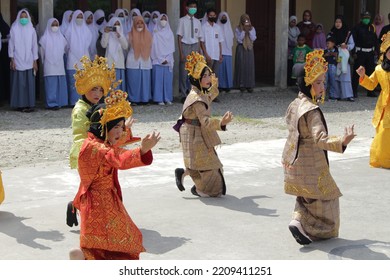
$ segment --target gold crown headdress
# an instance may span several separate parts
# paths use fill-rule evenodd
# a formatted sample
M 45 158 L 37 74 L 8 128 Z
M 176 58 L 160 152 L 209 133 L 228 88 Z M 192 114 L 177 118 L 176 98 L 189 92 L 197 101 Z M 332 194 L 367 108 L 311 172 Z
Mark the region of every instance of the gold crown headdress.
M 187 55 L 186 60 L 187 58 L 187 62 L 185 64 L 185 70 L 187 70 L 189 75 L 198 80 L 201 78 L 201 73 L 204 68 L 204 67 L 208 67 L 205 59 L 203 55 L 202 55 L 197 52 L 192 51 L 191 54 Z
M 87 93 L 92 89 L 99 86 L 103 88 L 105 97 L 108 94 L 109 90 L 117 87 L 122 81 L 120 80 L 116 82 L 116 74 L 114 65 L 112 65 L 111 70 L 107 64 L 107 59 L 104 57 L 100 57 L 96 55 L 94 60 L 92 62 L 87 56 L 83 56 L 80 60 L 83 66 L 83 69 L 79 69 L 77 65 L 75 65 L 76 73 L 74 74 L 75 82 L 75 86 L 78 94 L 83 95 Z
M 322 49 L 318 49 L 311 52 L 306 55 L 306 62 L 304 67 L 305 71 L 305 75 L 304 80 L 306 84 L 306 86 L 310 85 L 322 74 L 327 72 L 328 68 L 328 64 L 324 58 L 323 56 L 324 52 Z
M 383 56 L 385 56 L 386 49 L 387 50 L 390 46 L 390 31 L 388 32 L 382 36 L 381 41 L 382 39 L 382 42 L 380 46 L 380 52 L 382 55 L 380 55 L 380 61 L 377 62 L 380 63 L 381 63 L 383 59 Z
M 100 124 L 102 125 L 102 129 L 106 128 L 106 124 L 111 121 L 116 119 L 123 118 L 129 118 L 133 113 L 130 103 L 127 99 L 127 93 L 121 90 L 116 90 L 111 92 L 109 96 L 105 98 L 106 109 L 104 109 L 103 114 L 100 120 Z

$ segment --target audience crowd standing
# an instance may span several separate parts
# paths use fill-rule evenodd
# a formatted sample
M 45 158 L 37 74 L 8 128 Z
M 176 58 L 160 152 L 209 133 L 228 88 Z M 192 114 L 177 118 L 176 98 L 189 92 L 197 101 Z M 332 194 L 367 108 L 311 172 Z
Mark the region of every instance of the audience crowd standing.
M 122 81 L 118 88 L 128 92 L 128 98 L 134 105 L 153 103 L 161 105 L 170 105 L 173 101 L 173 85 L 174 53 L 178 52 L 179 81 L 178 85 L 181 101 L 184 101 L 191 88 L 184 65 L 187 57 L 192 51 L 201 52 L 205 57 L 208 65 L 219 79 L 219 90 L 228 92 L 232 88 L 252 92 L 255 85 L 255 66 L 253 45 L 256 38 L 256 32 L 247 14 L 242 15 L 235 28 L 227 13 L 213 8 L 207 10 L 202 20 L 197 19 L 198 9 L 198 0 L 186 0 L 186 15 L 178 19 L 177 30 L 172 31 L 168 16 L 157 11 L 147 11 L 120 9 L 106 16 L 103 10 L 89 11 L 65 11 L 61 19 L 51 18 L 48 22 L 44 33 L 39 39 L 28 10 L 20 10 L 11 28 L 5 22 L 0 13 L 1 65 L 10 65 L 10 67 L 1 67 L 0 85 L 5 90 L 0 99 L 10 99 L 11 108 L 24 112 L 34 111 L 36 91 L 36 77 L 39 58 L 43 69 L 45 96 L 45 108 L 55 110 L 64 107 L 73 107 L 79 98 L 74 86 L 74 65 L 79 63 L 81 57 L 86 56 L 92 59 L 97 55 L 107 57 L 109 67 L 115 67 L 117 79 Z M 301 21 L 297 23 L 296 15 L 290 16 L 288 31 L 288 86 L 294 85 L 296 75 L 303 66 L 306 54 L 315 49 L 323 49 L 330 67 L 327 78 L 327 91 L 329 99 L 354 101 L 357 95 L 359 77 L 354 70 L 361 66 L 365 67 L 367 74 L 373 72 L 379 53 L 378 47 L 383 35 L 390 30 L 390 24 L 386 26 L 384 16 L 378 13 L 373 20 L 368 12 L 361 14 L 361 21 L 350 30 L 341 16 L 337 16 L 331 30 L 327 33 L 322 24 L 313 22 L 311 10 L 304 10 Z M 235 64 L 233 67 L 233 50 L 234 40 L 237 46 L 235 52 Z M 367 91 L 368 96 L 377 97 L 375 91 Z M 175 49 L 175 34 L 177 38 L 177 49 Z M 387 18 L 390 23 L 390 13 Z

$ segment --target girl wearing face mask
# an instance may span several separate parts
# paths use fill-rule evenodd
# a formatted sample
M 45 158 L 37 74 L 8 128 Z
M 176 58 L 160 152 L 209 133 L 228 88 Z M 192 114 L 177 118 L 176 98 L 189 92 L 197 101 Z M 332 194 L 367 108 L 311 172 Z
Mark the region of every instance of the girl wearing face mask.
M 41 60 L 43 64 L 46 102 L 46 108 L 49 109 L 55 110 L 68 105 L 68 100 L 67 85 L 63 57 L 67 47 L 67 42 L 65 38 L 59 30 L 59 24 L 58 19 L 52 18 L 48 20 L 45 32 L 39 41 Z
M 157 23 L 157 21 L 160 15 L 160 12 L 158 11 L 154 11 L 151 13 L 151 17 L 150 22 L 148 26 L 150 32 L 153 34 L 153 31 Z
M 67 63 L 66 67 L 67 71 L 69 102 L 69 106 L 74 106 L 79 98 L 79 96 L 74 85 L 75 83 L 74 75 L 76 71 L 74 68 L 75 63 L 79 68 L 82 67 L 80 60 L 84 55 L 90 58 L 89 50 L 92 40 L 92 34 L 86 24 L 84 19 L 84 15 L 81 10 L 77 10 L 73 13 L 72 20 L 70 25 L 67 29 L 65 36 L 68 42 Z
M 221 35 L 223 36 L 222 49 L 222 55 L 223 57 L 222 62 L 219 68 L 218 79 L 219 77 L 219 84 L 220 90 L 224 90 L 228 93 L 233 86 L 233 77 L 232 68 L 233 70 L 232 61 L 232 52 L 234 36 L 229 16 L 226 12 L 221 12 L 218 17 L 217 23 L 220 27 L 221 31 Z
M 104 56 L 106 51 L 103 47 L 102 49 L 101 42 L 102 36 L 104 32 L 104 29 L 107 24 L 107 22 L 105 18 L 105 14 L 103 10 L 100 9 L 96 10 L 93 17 L 94 17 L 94 22 L 96 27 L 98 31 L 98 37 L 96 43 L 97 56 Z
M 151 73 L 152 65 L 150 56 L 152 45 L 152 36 L 146 27 L 145 23 L 142 16 L 138 16 L 133 19 L 133 26 L 128 35 L 129 43 L 129 49 L 126 62 L 126 83 L 130 101 L 134 103 L 148 103 L 151 98 Z
M 153 30 L 150 30 L 149 25 L 150 27 L 150 22 L 152 21 L 151 17 L 151 13 L 149 11 L 144 11 L 142 14 L 143 19 L 144 17 L 144 21 L 146 25 L 148 28 L 148 29 L 152 34 L 153 36 Z
M 161 105 L 166 105 L 165 104 L 171 105 L 173 100 L 173 71 L 174 59 L 173 54 L 175 51 L 175 47 L 174 36 L 169 24 L 167 15 L 162 13 L 159 17 L 153 33 L 153 40 L 151 56 L 153 66 L 152 73 L 152 89 L 153 101 Z
M 142 15 L 139 9 L 137 8 L 135 8 L 131 10 L 128 17 L 128 27 L 127 27 L 129 31 L 130 32 L 132 28 L 133 24 L 133 20 L 138 16 L 142 16 Z
M 118 88 L 124 91 L 126 90 L 125 63 L 125 57 L 124 53 L 128 47 L 128 43 L 126 38 L 123 32 L 123 26 L 121 20 L 117 17 L 113 17 L 108 23 L 104 33 L 101 41 L 102 47 L 106 49 L 106 53 L 105 56 L 108 60 L 108 64 L 110 67 L 115 63 L 116 77 L 117 80 L 122 80 L 122 84 L 119 84 Z M 109 28 L 111 27 L 115 27 L 115 31 Z
M 8 54 L 10 58 L 11 80 L 11 92 L 10 103 L 11 107 L 24 112 L 30 112 L 34 110 L 35 104 L 35 76 L 38 70 L 38 66 L 37 62 L 38 58 L 38 53 L 37 34 L 31 22 L 31 18 L 27 10 L 20 10 L 15 21 L 12 25 L 10 32 L 11 37 L 9 41 Z
M 121 29 L 123 34 L 127 34 L 129 31 L 128 27 L 127 29 L 128 24 L 127 22 L 128 18 L 125 15 L 125 11 L 122 9 L 117 9 L 114 14 L 114 17 L 117 17 L 119 20 L 121 24 Z

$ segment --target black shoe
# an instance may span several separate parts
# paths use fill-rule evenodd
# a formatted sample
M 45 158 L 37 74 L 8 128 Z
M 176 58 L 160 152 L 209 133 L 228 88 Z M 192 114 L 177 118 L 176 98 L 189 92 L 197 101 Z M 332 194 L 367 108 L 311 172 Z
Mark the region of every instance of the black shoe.
M 182 168 L 178 168 L 176 169 L 175 170 L 175 177 L 176 185 L 180 191 L 184 191 L 185 189 L 182 182 L 184 171 L 184 169 Z
M 378 95 L 374 92 L 368 92 L 367 95 L 367 97 L 378 97 Z
M 247 88 L 248 93 L 252 93 L 253 92 L 253 88 Z
M 220 100 L 216 97 L 217 98 L 213 99 L 213 102 L 220 103 Z
M 69 227 L 73 227 L 73 225 L 78 226 L 77 213 L 77 212 L 76 208 L 73 207 L 73 203 L 72 201 L 68 203 L 67 208 L 66 219 L 66 223 Z
M 196 196 L 200 197 L 201 196 L 197 193 L 196 188 L 196 186 L 194 185 L 191 189 L 191 193 Z
M 240 90 L 240 92 L 245 92 L 245 88 L 241 87 Z
M 312 241 L 308 236 L 303 233 L 303 230 L 301 225 L 299 221 L 294 220 L 292 221 L 291 221 L 289 225 L 289 229 L 296 241 L 298 243 L 302 245 L 307 245 L 311 243 Z M 301 229 L 301 230 L 299 229 L 300 227 Z M 302 229 L 302 233 L 301 231 Z
M 230 91 L 230 88 L 226 88 L 225 91 L 227 93 L 231 92 Z
M 186 97 L 183 97 L 181 98 L 181 102 L 183 105 L 186 99 Z

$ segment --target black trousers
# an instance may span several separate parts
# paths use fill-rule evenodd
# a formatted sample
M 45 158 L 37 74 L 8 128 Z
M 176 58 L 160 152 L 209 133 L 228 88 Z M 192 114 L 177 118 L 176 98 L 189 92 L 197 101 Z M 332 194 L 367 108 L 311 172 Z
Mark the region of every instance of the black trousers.
M 370 76 L 373 72 L 375 69 L 375 58 L 374 51 L 369 52 L 365 52 L 359 51 L 356 54 L 357 57 L 355 58 L 354 65 L 354 70 L 352 76 L 352 86 L 355 98 L 358 97 L 357 93 L 359 82 L 359 76 L 356 72 L 357 69 L 361 66 L 365 67 L 365 69 L 366 75 Z M 367 91 L 367 94 L 374 93 L 371 91 Z

